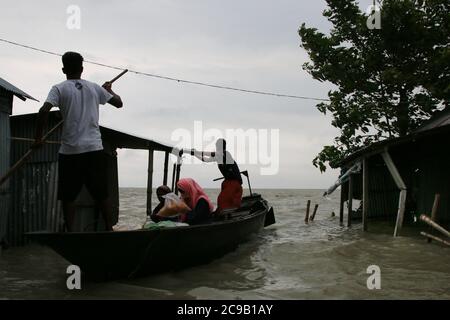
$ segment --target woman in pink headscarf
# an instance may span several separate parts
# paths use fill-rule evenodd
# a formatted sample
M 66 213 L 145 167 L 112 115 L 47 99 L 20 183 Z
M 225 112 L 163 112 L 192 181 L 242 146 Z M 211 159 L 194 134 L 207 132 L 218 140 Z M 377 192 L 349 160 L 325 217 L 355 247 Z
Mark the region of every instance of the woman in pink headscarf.
M 178 181 L 177 185 L 180 195 L 183 200 L 191 210 L 187 214 L 182 214 L 180 220 L 189 224 L 198 224 L 208 222 L 211 220 L 214 207 L 210 200 L 203 190 L 193 179 L 189 178 L 183 178 Z

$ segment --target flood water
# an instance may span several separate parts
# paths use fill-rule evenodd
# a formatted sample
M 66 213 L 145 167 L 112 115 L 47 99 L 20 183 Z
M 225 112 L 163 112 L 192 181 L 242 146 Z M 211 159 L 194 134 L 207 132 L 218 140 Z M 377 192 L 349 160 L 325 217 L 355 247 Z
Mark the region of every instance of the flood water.
M 98 283 L 83 281 L 81 290 L 69 291 L 66 287 L 66 269 L 69 263 L 49 249 L 36 245 L 14 248 L 4 251 L 0 259 L 0 298 L 5 299 L 92 299 L 105 298 L 144 299 L 450 299 L 450 248 L 434 243 L 428 243 L 418 235 L 420 229 L 404 230 L 409 236 L 392 238 L 393 226 L 389 223 L 369 223 L 369 232 L 363 234 L 360 224 L 354 224 L 350 229 L 339 225 L 339 191 L 326 199 L 321 196 L 323 190 L 258 190 L 275 209 L 277 223 L 263 230 L 249 242 L 242 245 L 235 251 L 209 264 L 176 272 L 157 275 L 137 279 Z M 146 189 L 121 189 L 121 212 L 120 225 L 129 228 L 139 227 L 144 221 Z M 381 271 L 381 290 L 368 290 L 366 282 L 368 277 L 367 268 L 371 265 L 378 265 Z M 304 219 L 307 199 L 320 205 L 314 221 L 305 225 Z M 206 190 L 213 200 L 217 198 L 217 190 Z

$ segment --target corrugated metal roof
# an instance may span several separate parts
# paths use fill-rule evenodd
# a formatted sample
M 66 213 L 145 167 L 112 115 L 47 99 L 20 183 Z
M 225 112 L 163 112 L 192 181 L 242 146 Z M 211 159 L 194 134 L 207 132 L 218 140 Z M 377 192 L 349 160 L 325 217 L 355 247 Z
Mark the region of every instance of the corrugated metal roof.
M 432 129 L 450 124 L 450 109 L 446 110 L 444 110 L 440 112 L 431 118 L 416 130 L 416 132 L 420 132 Z
M 346 166 L 359 159 L 363 156 L 368 156 L 376 154 L 383 152 L 387 148 L 393 147 L 399 145 L 416 141 L 416 140 L 440 134 L 447 134 L 450 130 L 450 124 L 443 124 L 426 130 L 416 131 L 408 135 L 402 137 L 398 137 L 377 142 L 374 143 L 366 147 L 362 148 L 348 156 L 336 165 L 339 167 Z
M 172 146 L 159 142 L 145 138 L 140 137 L 103 126 L 100 127 L 102 138 L 111 142 L 116 148 L 139 149 L 145 150 L 152 149 L 158 151 L 162 151 L 171 152 L 173 148 Z M 13 132 L 13 136 L 24 138 L 34 138 L 35 125 L 38 113 L 31 113 L 29 114 L 15 115 L 10 117 Z M 58 122 L 60 121 L 59 111 L 51 111 L 49 121 Z M 34 156 L 36 159 L 41 152 L 39 151 Z M 59 140 L 59 129 L 58 132 L 58 138 L 55 140 Z M 51 136 L 48 140 L 54 140 Z
M 12 93 L 19 98 L 25 101 L 27 98 L 30 99 L 37 101 L 39 101 L 28 94 L 16 87 L 2 78 L 0 76 L 0 87 L 6 90 L 7 91 Z
M 10 167 L 10 135 L 9 114 L 0 111 L 0 176 L 2 176 L 7 172 Z M 9 211 L 10 193 L 10 186 L 9 181 L 5 181 L 7 182 L 0 186 L 0 245 L 7 232 L 7 219 Z
M 156 141 L 130 134 L 110 128 L 104 126 L 100 126 L 101 133 L 103 139 L 109 139 L 113 141 L 115 146 L 119 148 L 136 149 L 140 149 L 144 150 L 151 149 L 158 151 L 164 151 L 171 152 L 173 147 Z

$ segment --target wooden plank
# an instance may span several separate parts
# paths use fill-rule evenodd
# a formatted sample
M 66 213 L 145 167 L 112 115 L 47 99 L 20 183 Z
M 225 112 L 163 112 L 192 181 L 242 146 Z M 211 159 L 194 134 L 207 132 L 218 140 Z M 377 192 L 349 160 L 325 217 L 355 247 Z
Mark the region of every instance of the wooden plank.
M 164 170 L 163 181 L 163 185 L 167 185 L 168 175 L 168 166 L 169 156 L 169 152 L 165 152 L 164 165 Z
M 172 180 L 171 188 L 173 192 L 175 190 L 175 186 L 176 174 L 176 169 L 177 165 L 175 162 L 173 165 Z
M 340 205 L 339 217 L 340 225 L 343 225 L 344 223 L 344 201 L 345 203 L 344 194 L 344 185 L 346 184 L 342 184 L 341 187 Z
M 367 231 L 368 229 L 368 224 L 369 192 L 369 171 L 368 164 L 369 166 L 368 159 L 364 157 L 363 162 L 363 197 L 362 201 L 363 201 L 362 221 L 363 227 L 363 231 Z
M 352 211 L 353 193 L 353 175 L 352 173 L 349 177 L 349 181 L 348 200 L 348 214 L 347 223 L 347 227 L 350 227 L 352 223 L 351 219 L 352 217 Z
M 310 218 L 310 221 L 314 221 L 314 219 L 316 215 L 318 208 L 319 205 L 317 204 L 316 203 L 313 211 L 313 213 Z
M 154 154 L 154 150 L 149 150 L 148 165 L 148 172 L 147 191 L 147 215 L 151 215 L 152 211 L 152 192 L 153 172 L 153 166 Z
M 406 202 L 407 190 L 402 190 L 400 191 L 399 200 L 399 206 L 398 211 L 395 228 L 394 231 L 394 237 L 400 236 L 400 232 L 403 224 L 403 219 L 405 210 Z
M 175 188 L 175 193 L 178 194 L 178 188 L 177 184 L 179 180 L 180 176 L 181 164 L 181 157 L 178 157 L 177 161 L 176 170 Z
M 440 194 L 435 194 L 435 196 L 432 209 L 431 216 L 431 220 L 435 222 L 437 222 L 437 211 L 439 206 L 440 198 Z M 432 238 L 428 238 L 428 242 L 431 242 Z
M 397 169 L 390 155 L 386 149 L 382 154 L 382 156 L 397 186 L 400 190 L 402 190 L 406 189 L 406 186 Z
M 406 203 L 407 189 L 405 184 L 392 159 L 387 149 L 386 148 L 382 155 L 383 159 L 387 166 L 389 171 L 397 186 L 400 190 L 398 211 L 397 216 L 396 223 L 394 231 L 394 237 L 399 236 L 403 223 L 405 209 Z
M 450 246 L 450 242 L 449 242 L 438 237 L 424 232 L 419 233 L 423 236 L 427 237 L 429 240 L 432 239 L 446 245 Z
M 439 205 L 440 199 L 440 194 L 435 194 L 435 197 L 432 209 L 431 216 L 431 220 L 435 222 L 437 222 L 437 213 Z
M 307 202 L 307 206 L 306 211 L 305 220 L 304 220 L 306 224 L 307 224 L 309 220 L 309 216 L 310 208 L 311 200 L 308 200 Z
M 450 237 L 450 232 L 448 231 L 440 225 L 433 221 L 428 217 L 426 215 L 422 214 L 420 217 L 420 220 L 423 221 L 443 234 L 448 237 Z

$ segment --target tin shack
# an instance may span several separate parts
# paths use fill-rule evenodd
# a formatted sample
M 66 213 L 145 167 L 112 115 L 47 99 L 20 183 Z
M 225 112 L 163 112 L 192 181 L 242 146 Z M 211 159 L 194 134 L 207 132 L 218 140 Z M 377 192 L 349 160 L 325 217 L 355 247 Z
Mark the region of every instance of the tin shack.
M 45 230 L 57 232 L 63 231 L 64 223 L 62 209 L 57 197 L 58 165 L 58 152 L 60 143 L 61 127 L 58 127 L 48 138 L 44 146 L 40 149 L 36 150 L 26 164 L 11 177 L 9 183 L 10 196 L 8 209 L 1 210 L 6 213 L 6 225 L 2 223 L 6 240 L 11 245 L 22 245 L 28 242 L 24 233 L 34 231 Z M 119 214 L 119 193 L 117 148 L 148 150 L 148 167 L 147 212 L 151 212 L 151 204 L 153 173 L 153 164 L 154 152 L 164 152 L 164 172 L 163 183 L 167 185 L 169 155 L 172 151 L 172 147 L 155 141 L 135 136 L 109 128 L 101 126 L 101 133 L 105 152 L 108 156 L 108 163 L 110 195 L 114 209 L 113 222 L 117 222 Z M 7 163 L 14 164 L 28 150 L 33 140 L 38 113 L 19 115 L 9 117 L 11 129 L 11 136 L 7 138 L 2 137 L 2 149 L 10 142 L 10 159 Z M 85 231 L 102 230 L 103 222 L 93 200 L 84 187 L 76 200 L 77 212 L 75 225 L 77 231 Z M 59 111 L 50 112 L 47 132 L 61 121 Z M 177 169 L 173 175 L 172 180 L 176 179 Z
M 37 100 L 12 84 L 0 77 L 0 177 L 4 175 L 10 167 L 11 147 L 10 139 L 11 135 L 10 122 L 10 116 L 12 113 L 14 96 L 24 101 L 27 99 Z M 6 181 L 4 184 L 0 185 L 0 247 L 6 241 L 5 239 L 7 231 L 7 218 L 10 206 L 11 192 L 10 182 Z
M 368 230 L 369 221 L 377 219 L 390 220 L 394 228 L 393 235 L 399 236 L 403 225 L 417 222 L 420 214 L 430 215 L 436 198 L 440 199 L 435 216 L 436 221 L 444 227 L 450 227 L 450 153 L 446 145 L 450 139 L 450 110 L 445 110 L 425 123 L 413 133 L 406 136 L 387 140 L 372 144 L 352 154 L 339 163 L 342 171 L 341 181 L 340 222 L 344 222 L 345 210 L 347 217 L 347 225 L 350 226 L 356 212 L 352 203 L 354 199 L 361 200 L 360 210 L 362 218 L 363 230 Z M 343 209 L 346 201 L 347 208 Z

